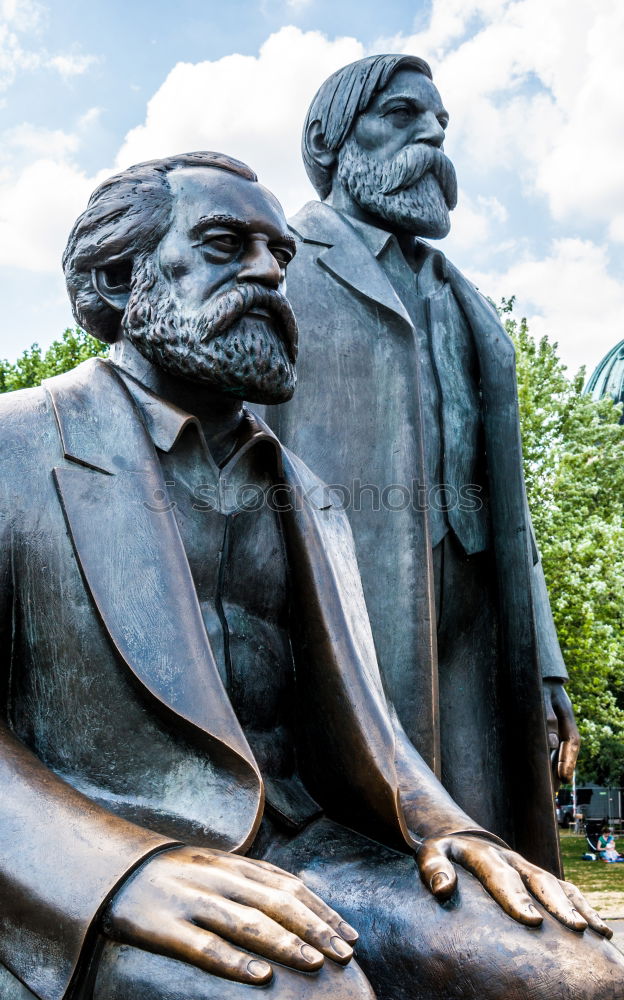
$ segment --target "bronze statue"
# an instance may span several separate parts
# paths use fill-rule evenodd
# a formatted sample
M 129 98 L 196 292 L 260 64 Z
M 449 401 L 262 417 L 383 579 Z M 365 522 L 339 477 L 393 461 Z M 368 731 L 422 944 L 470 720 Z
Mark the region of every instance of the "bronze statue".
M 295 247 L 280 206 L 245 164 L 216 153 L 194 153 L 138 165 L 101 184 L 71 232 L 63 264 L 76 319 L 94 335 L 113 344 L 111 360 L 93 359 L 35 389 L 8 394 L 0 400 L 3 447 L 0 587 L 4 647 L 7 651 L 0 732 L 0 997 L 4 1000 L 242 1000 L 265 983 L 277 998 L 506 998 L 612 999 L 624 989 L 624 958 L 606 940 L 610 931 L 574 887 L 533 866 L 475 823 L 453 802 L 409 742 L 383 692 L 347 517 L 324 498 L 322 483 L 242 404 L 286 399 L 294 389 L 298 328 L 282 287 Z
M 580 740 L 564 684 L 567 675 L 554 627 L 541 565 L 532 533 L 523 483 L 513 347 L 490 305 L 445 257 L 422 239 L 446 236 L 457 195 L 455 170 L 442 149 L 449 117 L 425 62 L 409 55 L 369 56 L 338 71 L 323 84 L 311 104 L 303 131 L 303 161 L 321 200 L 308 203 L 290 223 L 301 244 L 289 275 L 288 292 L 300 324 L 299 388 L 291 403 L 268 411 L 267 419 L 280 438 L 334 489 L 350 519 L 382 676 L 409 737 L 461 807 L 536 863 L 558 874 L 560 869 L 549 755 L 554 750 L 557 778 L 571 780 Z M 545 733 L 542 697 L 546 703 L 549 733 Z

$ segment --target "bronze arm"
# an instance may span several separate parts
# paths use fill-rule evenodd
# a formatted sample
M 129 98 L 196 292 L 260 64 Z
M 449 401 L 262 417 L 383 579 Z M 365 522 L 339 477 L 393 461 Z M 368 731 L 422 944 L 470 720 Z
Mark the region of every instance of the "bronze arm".
M 0 724 L 0 787 L 4 790 L 0 821 L 0 960 L 42 1000 L 61 1000 L 75 980 L 88 936 L 104 906 L 124 879 L 149 856 L 171 845 L 171 840 L 111 814 L 81 794 L 43 765 L 39 759 L 11 734 L 5 724 Z

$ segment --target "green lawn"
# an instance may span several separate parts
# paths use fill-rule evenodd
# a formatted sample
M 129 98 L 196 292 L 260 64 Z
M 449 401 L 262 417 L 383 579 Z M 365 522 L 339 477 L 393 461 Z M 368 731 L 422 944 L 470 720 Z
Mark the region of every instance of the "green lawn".
M 593 862 L 585 862 L 581 860 L 582 855 L 589 849 L 585 837 L 572 835 L 562 831 L 560 840 L 561 846 L 561 851 L 566 878 L 575 884 L 583 891 L 620 891 L 624 893 L 624 863 L 608 864 L 599 861 Z M 624 853 L 624 836 L 617 839 L 618 849 Z

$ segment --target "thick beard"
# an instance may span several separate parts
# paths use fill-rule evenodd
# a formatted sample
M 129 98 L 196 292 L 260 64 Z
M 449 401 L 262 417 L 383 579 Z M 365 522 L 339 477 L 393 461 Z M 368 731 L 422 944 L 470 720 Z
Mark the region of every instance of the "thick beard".
M 168 373 L 253 402 L 272 404 L 291 399 L 296 383 L 295 363 L 296 346 L 288 346 L 271 319 L 234 311 L 224 312 L 222 305 L 225 296 L 215 296 L 203 311 L 185 314 L 172 297 L 165 283 L 148 260 L 135 266 L 130 298 L 122 320 L 123 330 L 129 341 L 151 362 Z M 258 297 L 264 300 L 272 296 L 266 289 L 257 288 Z M 243 293 L 253 293 L 253 286 L 247 286 Z
M 338 179 L 356 203 L 370 214 L 411 234 L 433 238 L 443 238 L 450 230 L 450 211 L 456 206 L 457 188 L 455 173 L 451 162 L 440 149 L 424 144 L 416 144 L 401 151 L 388 164 L 383 164 L 362 150 L 355 138 L 349 137 L 340 151 L 338 165 Z

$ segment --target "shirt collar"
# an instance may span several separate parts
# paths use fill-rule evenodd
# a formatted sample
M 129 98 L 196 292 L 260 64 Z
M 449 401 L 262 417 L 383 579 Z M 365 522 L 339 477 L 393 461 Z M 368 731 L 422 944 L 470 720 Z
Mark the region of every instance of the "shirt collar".
M 350 216 L 344 216 L 350 224 L 359 234 L 368 248 L 375 257 L 379 258 L 393 241 L 398 247 L 398 241 L 395 235 L 381 228 Z M 423 261 L 428 260 L 433 271 L 438 280 L 444 282 L 448 280 L 446 259 L 443 253 L 436 248 L 432 247 L 426 242 L 414 237 L 414 242 L 423 252 Z
M 346 216 L 349 223 L 359 234 L 368 248 L 375 257 L 379 257 L 384 250 L 396 237 L 391 233 L 383 229 L 361 220 L 357 219 L 352 216 Z
M 123 369 L 118 366 L 118 371 L 135 402 L 143 419 L 147 431 L 155 446 L 161 451 L 168 452 L 172 450 L 186 428 L 191 425 L 195 426 L 201 431 L 199 421 L 193 416 L 163 398 L 158 396 L 137 380 Z
M 117 365 L 118 371 L 138 408 L 149 436 L 157 449 L 164 452 L 172 452 L 185 430 L 190 426 L 195 426 L 203 441 L 203 432 L 199 421 L 196 417 L 156 394 Z M 267 442 L 273 446 L 281 462 L 281 452 L 278 440 L 268 426 L 254 412 L 244 409 L 246 424 L 235 452 L 229 459 L 223 471 L 233 464 L 242 452 L 262 442 Z

